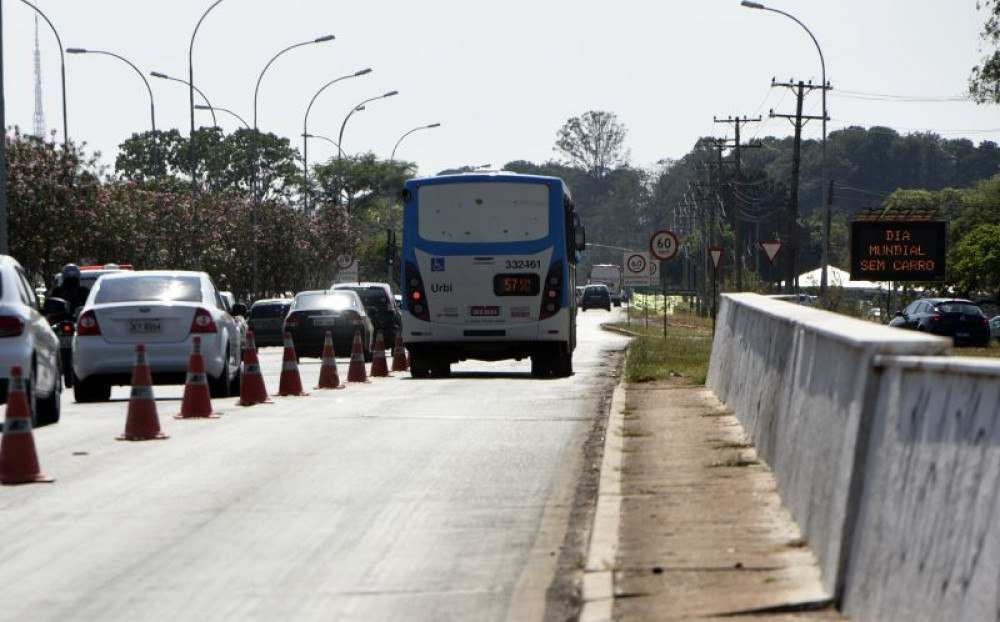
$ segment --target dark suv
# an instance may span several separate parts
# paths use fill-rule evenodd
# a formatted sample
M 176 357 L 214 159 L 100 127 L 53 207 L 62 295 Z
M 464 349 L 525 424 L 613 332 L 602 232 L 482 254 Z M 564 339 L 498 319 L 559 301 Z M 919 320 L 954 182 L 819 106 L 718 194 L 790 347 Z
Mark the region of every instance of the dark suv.
M 373 324 L 376 331 L 381 331 L 384 339 L 384 345 L 389 349 L 393 348 L 397 334 L 401 334 L 401 316 L 389 285 L 385 283 L 369 283 L 343 283 L 334 285 L 334 290 L 350 290 L 356 292 L 362 300 L 365 310 Z
M 283 345 L 283 329 L 284 321 L 292 301 L 288 299 L 266 299 L 254 302 L 249 311 L 248 326 L 254 331 L 255 343 L 258 347 Z
M 946 298 L 927 298 L 914 301 L 902 311 L 897 312 L 889 324 L 893 327 L 904 328 L 927 332 L 936 335 L 952 337 L 956 346 L 967 345 L 985 347 L 989 346 L 990 334 L 989 321 L 980 308 L 969 300 Z
M 595 284 L 586 286 L 579 303 L 580 309 L 584 311 L 590 308 L 603 308 L 610 312 L 612 303 L 610 290 L 605 284 Z

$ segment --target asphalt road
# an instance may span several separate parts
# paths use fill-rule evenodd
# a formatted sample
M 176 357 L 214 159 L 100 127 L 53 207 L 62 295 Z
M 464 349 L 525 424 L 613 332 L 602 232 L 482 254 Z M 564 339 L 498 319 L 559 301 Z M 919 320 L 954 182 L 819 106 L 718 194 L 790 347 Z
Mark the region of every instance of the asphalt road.
M 161 424 L 169 440 L 134 443 L 114 441 L 124 426 L 127 388 L 115 389 L 112 403 L 79 405 L 65 392 L 62 422 L 34 431 L 42 468 L 56 483 L 0 488 L 0 619 L 7 620 L 389 620 L 491 620 L 540 618 L 566 530 L 576 482 L 583 469 L 581 447 L 600 412 L 601 395 L 613 385 L 610 350 L 623 348 L 624 339 L 597 328 L 607 312 L 581 313 L 574 377 L 554 380 L 531 380 L 528 362 L 460 363 L 449 380 L 413 380 L 406 374 L 336 391 L 313 391 L 309 397 L 276 398 L 273 404 L 240 409 L 233 398 L 213 401 L 223 416 L 213 420 L 174 420 L 182 387 L 156 387 Z M 276 391 L 281 349 L 261 350 L 268 390 Z M 319 362 L 308 358 L 302 364 L 303 385 L 315 386 Z

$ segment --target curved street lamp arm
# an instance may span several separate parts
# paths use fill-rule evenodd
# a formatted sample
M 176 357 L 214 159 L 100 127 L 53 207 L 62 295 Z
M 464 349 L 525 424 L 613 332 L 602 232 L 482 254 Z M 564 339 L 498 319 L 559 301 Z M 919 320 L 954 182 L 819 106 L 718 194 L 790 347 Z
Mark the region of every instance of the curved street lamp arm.
M 421 130 L 429 129 L 440 126 L 439 122 L 434 124 L 425 125 L 414 128 L 408 131 L 401 136 L 395 144 L 390 157 L 390 162 L 394 162 L 394 157 L 398 147 L 405 138 L 414 133 Z
M 204 108 L 199 108 L 197 105 L 196 108 L 208 110 L 212 115 L 213 121 L 213 125 L 217 126 L 217 120 L 215 114 L 215 109 L 202 90 L 182 79 L 173 77 L 162 73 L 151 72 L 151 75 L 164 79 L 177 82 L 193 88 L 198 93 L 205 103 Z
M 257 129 L 257 121 L 258 99 L 259 90 L 263 77 L 272 64 L 283 54 L 293 49 L 314 43 L 314 41 L 310 40 L 291 45 L 283 49 L 277 53 L 269 60 L 260 73 L 255 84 L 253 102 L 253 127 Z
M 783 11 L 769 7 L 762 7 L 762 10 L 768 11 L 780 14 L 796 22 L 809 36 L 813 42 L 818 52 L 820 58 L 822 75 L 821 78 L 823 87 L 826 87 L 826 76 L 825 59 L 822 50 L 818 41 L 810 29 L 801 21 L 793 15 Z
M 212 110 L 215 111 L 215 110 L 226 113 L 234 117 L 241 122 L 245 129 L 249 130 L 253 129 L 251 127 L 241 116 L 229 109 L 220 107 L 213 107 Z
M 365 74 L 353 73 L 351 74 L 345 75 L 332 80 L 323 85 L 312 97 L 308 105 L 304 116 L 303 129 L 303 134 L 308 134 L 308 130 L 307 128 L 309 115 L 314 103 L 321 93 L 325 91 L 329 87 L 343 80 Z
M 307 134 L 303 137 L 307 138 L 315 138 L 323 140 L 331 144 L 335 147 L 339 148 L 339 143 L 328 137 L 323 135 Z
M 20 1 L 34 10 L 48 25 L 56 38 L 60 54 L 61 85 L 62 95 L 63 131 L 64 145 L 68 144 L 69 139 L 68 130 L 66 92 L 65 69 L 65 57 L 64 48 L 59 34 L 54 25 L 45 13 L 39 9 L 36 5 L 26 0 Z
M 364 107 L 367 104 L 384 97 L 384 95 L 380 95 L 365 100 L 353 107 L 343 120 L 338 136 L 338 159 L 342 158 L 343 152 L 341 145 L 342 145 L 343 135 L 347 123 L 353 114 Z
M 124 57 L 112 52 L 100 50 L 87 50 L 87 53 L 105 55 L 113 57 L 120 60 L 130 66 L 142 80 L 146 87 L 149 95 L 151 111 L 152 131 L 156 133 L 155 118 L 155 108 L 153 94 L 150 84 L 141 70 L 133 63 Z

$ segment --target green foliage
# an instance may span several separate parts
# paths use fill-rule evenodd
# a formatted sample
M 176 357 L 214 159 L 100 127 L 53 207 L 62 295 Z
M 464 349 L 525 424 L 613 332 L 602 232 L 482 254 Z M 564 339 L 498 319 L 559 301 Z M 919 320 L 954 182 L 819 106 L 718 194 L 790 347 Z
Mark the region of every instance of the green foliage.
M 264 197 L 290 199 L 301 187 L 301 158 L 297 150 L 291 147 L 289 140 L 272 134 L 241 129 L 227 135 L 218 127 L 206 128 L 196 129 L 194 142 L 196 171 L 202 190 L 214 192 L 249 192 L 256 171 Z M 191 179 L 190 141 L 175 129 L 165 132 L 146 132 L 134 134 L 120 145 L 115 167 L 118 174 L 129 180 L 145 182 L 157 181 L 162 183 L 164 176 L 178 182 Z M 258 156 L 256 170 L 254 166 L 254 153 Z
M 988 292 L 994 294 L 998 303 L 1000 303 L 1000 224 L 981 224 L 969 231 L 953 249 L 951 255 L 951 272 L 956 285 L 964 292 Z
M 139 269 L 196 269 L 208 271 L 221 287 L 234 290 L 238 295 L 254 297 L 328 286 L 334 277 L 336 255 L 356 250 L 350 221 L 342 208 L 323 204 L 308 215 L 277 195 L 255 204 L 236 182 L 233 189 L 202 188 L 193 201 L 187 184 L 171 176 L 150 180 L 137 164 L 134 178 L 101 180 L 95 162 L 72 144 L 68 153 L 59 145 L 15 134 L 8 142 L 8 201 L 11 211 L 11 252 L 40 284 L 66 263 L 131 263 Z M 142 162 L 142 148 L 127 149 L 119 160 L 125 168 Z M 227 167 L 210 166 L 220 180 Z M 255 257 L 258 268 L 256 280 L 253 275 Z M 175 160 L 173 171 L 181 170 Z
M 985 54 L 980 64 L 972 68 L 969 80 L 969 94 L 976 101 L 980 103 L 995 103 L 1000 102 L 1000 50 L 996 49 L 1000 43 L 1000 2 L 996 0 L 979 0 L 977 4 L 977 9 L 985 13 L 984 25 L 980 33 L 981 42 L 995 49 Z

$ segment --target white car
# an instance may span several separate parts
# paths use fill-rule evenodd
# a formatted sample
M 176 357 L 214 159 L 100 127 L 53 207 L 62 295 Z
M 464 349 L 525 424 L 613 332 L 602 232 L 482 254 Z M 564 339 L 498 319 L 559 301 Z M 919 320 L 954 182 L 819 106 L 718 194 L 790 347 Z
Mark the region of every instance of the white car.
M 184 384 L 194 336 L 199 336 L 212 397 L 223 397 L 238 393 L 241 346 L 239 328 L 207 273 L 188 271 L 139 271 L 109 274 L 100 277 L 91 290 L 77 322 L 77 330 L 73 345 L 74 395 L 78 402 L 109 400 L 112 385 L 126 385 L 130 383 L 136 344 L 145 344 L 154 384 Z
M 11 368 L 19 365 L 27 382 L 26 387 L 33 420 L 37 424 L 55 423 L 59 420 L 62 388 L 60 362 L 59 341 L 46 319 L 40 312 L 36 293 L 20 264 L 10 256 L 0 255 L 0 395 L 5 404 Z

